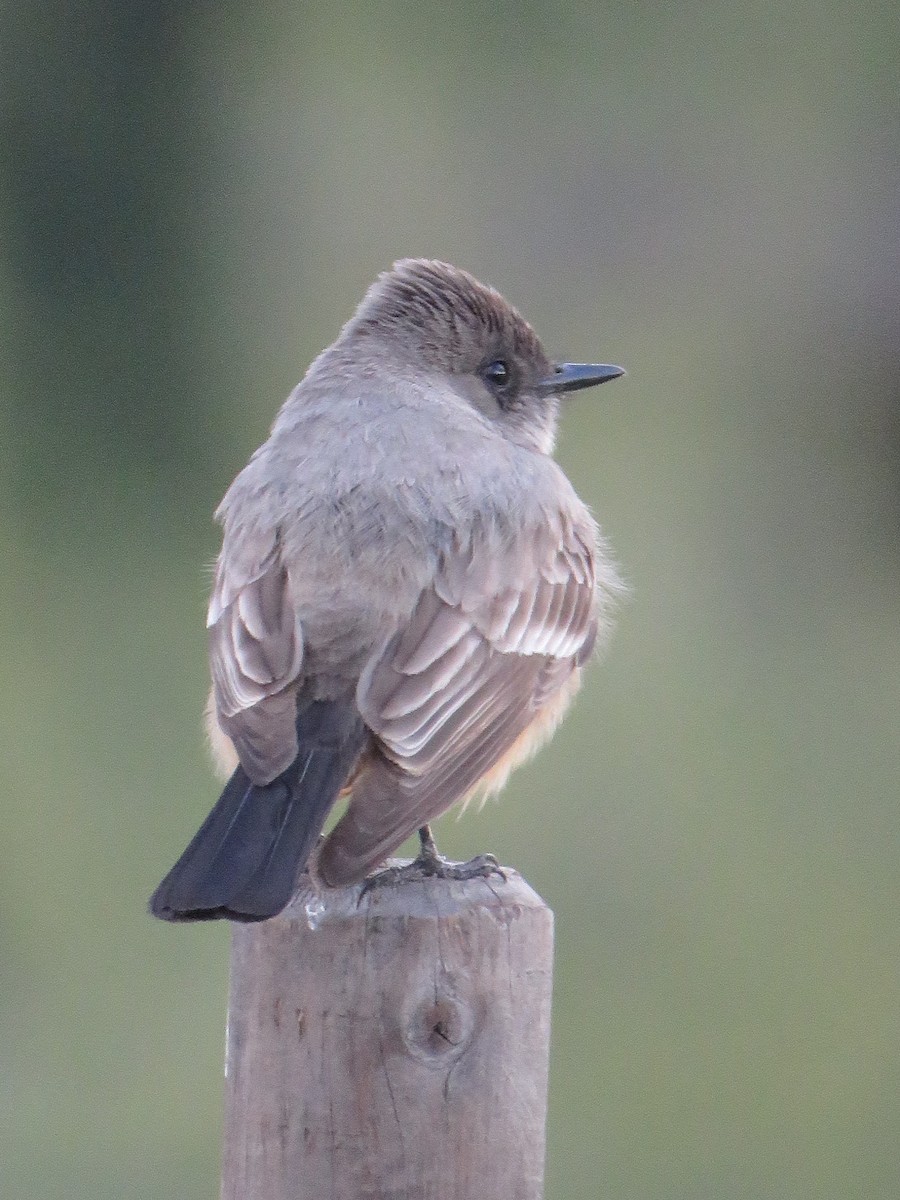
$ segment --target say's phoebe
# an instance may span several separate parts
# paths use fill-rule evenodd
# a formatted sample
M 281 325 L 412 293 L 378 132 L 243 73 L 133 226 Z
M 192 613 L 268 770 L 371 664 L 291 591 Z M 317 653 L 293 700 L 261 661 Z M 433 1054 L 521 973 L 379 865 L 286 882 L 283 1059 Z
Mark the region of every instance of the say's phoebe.
M 420 873 L 466 875 L 437 855 L 427 824 L 455 803 L 500 790 L 511 771 L 551 734 L 579 686 L 580 675 L 621 586 L 591 515 L 551 456 L 561 395 L 622 376 L 619 366 L 552 363 L 528 322 L 497 292 L 442 261 L 402 260 L 377 280 L 335 343 L 319 356 L 281 409 L 269 437 L 232 484 L 215 515 L 225 529 L 207 618 L 212 681 L 209 725 L 214 746 L 231 776 L 218 802 L 151 900 L 151 912 L 166 920 L 265 920 L 285 907 L 305 866 L 319 882 L 336 887 L 361 880 L 418 828 L 421 838 Z M 349 804 L 332 832 L 316 847 L 328 813 L 342 793 Z M 489 871 L 494 860 L 481 855 L 470 871 Z

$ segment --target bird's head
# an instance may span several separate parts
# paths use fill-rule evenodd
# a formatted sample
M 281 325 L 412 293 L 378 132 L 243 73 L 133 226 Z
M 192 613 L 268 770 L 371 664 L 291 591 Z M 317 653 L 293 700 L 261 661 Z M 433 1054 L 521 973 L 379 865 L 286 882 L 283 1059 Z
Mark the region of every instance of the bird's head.
M 571 391 L 600 384 L 624 374 L 623 369 L 613 365 L 557 363 L 550 359 L 530 324 L 499 292 L 481 283 L 465 271 L 436 260 L 406 259 L 398 261 L 373 284 L 344 332 L 348 339 L 375 339 L 405 371 L 451 390 L 512 439 L 549 454 L 552 449 L 560 396 Z

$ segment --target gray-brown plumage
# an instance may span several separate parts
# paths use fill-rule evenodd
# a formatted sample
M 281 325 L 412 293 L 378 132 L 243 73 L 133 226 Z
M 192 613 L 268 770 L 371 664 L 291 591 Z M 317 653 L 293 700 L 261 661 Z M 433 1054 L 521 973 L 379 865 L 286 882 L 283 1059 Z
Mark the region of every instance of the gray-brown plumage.
M 151 901 L 152 912 L 167 919 L 264 919 L 284 907 L 304 866 L 327 886 L 358 882 L 413 832 L 459 801 L 500 788 L 510 770 L 551 733 L 572 695 L 619 585 L 592 518 L 551 456 L 561 393 L 617 377 L 620 368 L 551 363 L 531 327 L 498 293 L 446 263 L 405 259 L 379 278 L 334 344 L 320 355 L 279 413 L 269 438 L 233 483 L 216 514 L 225 529 L 208 616 L 212 681 L 210 731 L 235 771 L 215 809 Z M 327 813 L 342 791 L 350 796 L 346 812 L 323 844 L 314 849 Z

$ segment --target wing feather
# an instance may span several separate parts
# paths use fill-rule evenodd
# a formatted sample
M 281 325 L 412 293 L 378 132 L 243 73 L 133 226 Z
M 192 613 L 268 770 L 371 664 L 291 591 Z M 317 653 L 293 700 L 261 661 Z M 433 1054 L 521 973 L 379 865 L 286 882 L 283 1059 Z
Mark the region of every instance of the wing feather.
M 248 774 L 257 783 L 268 782 L 288 766 L 297 752 L 293 701 L 285 700 L 285 691 L 299 678 L 303 659 L 303 636 L 285 569 L 281 561 L 276 535 L 240 553 L 228 541 L 218 563 L 208 615 L 210 663 L 217 723 L 231 739 Z

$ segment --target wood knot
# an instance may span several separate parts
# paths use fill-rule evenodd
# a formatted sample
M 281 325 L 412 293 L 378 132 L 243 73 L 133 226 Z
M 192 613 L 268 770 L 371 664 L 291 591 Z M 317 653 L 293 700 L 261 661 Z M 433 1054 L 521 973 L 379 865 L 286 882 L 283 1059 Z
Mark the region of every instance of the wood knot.
M 440 990 L 438 994 L 422 1001 L 414 1007 L 402 1033 L 405 1048 L 415 1058 L 430 1065 L 445 1067 L 460 1056 L 470 1044 L 474 1030 L 474 1018 L 470 1007 L 448 990 Z

